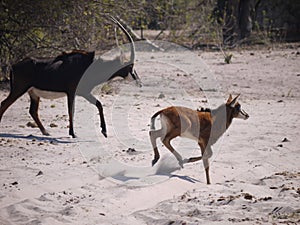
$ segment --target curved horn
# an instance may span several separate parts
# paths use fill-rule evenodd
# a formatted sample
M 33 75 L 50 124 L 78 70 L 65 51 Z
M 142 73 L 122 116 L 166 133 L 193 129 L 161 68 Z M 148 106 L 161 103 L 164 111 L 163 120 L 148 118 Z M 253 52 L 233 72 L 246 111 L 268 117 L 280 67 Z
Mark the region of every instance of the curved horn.
M 135 47 L 134 42 L 131 36 L 128 32 L 121 24 L 118 20 L 113 17 L 114 16 L 108 15 L 109 19 L 119 26 L 122 31 L 124 32 L 130 43 L 131 47 L 131 56 L 129 64 L 133 64 L 135 60 Z

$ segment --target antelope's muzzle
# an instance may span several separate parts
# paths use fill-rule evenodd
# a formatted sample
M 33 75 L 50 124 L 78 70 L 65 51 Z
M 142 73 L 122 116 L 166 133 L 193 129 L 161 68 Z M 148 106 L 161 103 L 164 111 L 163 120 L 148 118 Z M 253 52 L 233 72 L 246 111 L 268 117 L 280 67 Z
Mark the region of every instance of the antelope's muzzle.
M 249 116 L 242 108 L 240 111 L 240 113 L 242 116 L 244 120 L 246 120 L 250 117 Z
M 133 69 L 130 73 L 132 77 L 136 82 L 136 84 L 140 87 L 142 87 L 142 83 L 135 69 Z

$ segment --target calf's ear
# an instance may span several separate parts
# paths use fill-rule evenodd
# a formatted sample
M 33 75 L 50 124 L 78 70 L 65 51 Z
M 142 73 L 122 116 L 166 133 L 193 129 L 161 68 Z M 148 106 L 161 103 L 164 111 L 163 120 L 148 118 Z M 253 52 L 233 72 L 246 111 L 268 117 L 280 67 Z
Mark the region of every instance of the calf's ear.
M 229 96 L 227 100 L 227 104 L 230 104 L 232 100 L 232 95 L 230 93 Z
M 239 93 L 230 103 L 230 106 L 233 107 L 234 107 L 236 103 L 238 98 L 240 95 Z

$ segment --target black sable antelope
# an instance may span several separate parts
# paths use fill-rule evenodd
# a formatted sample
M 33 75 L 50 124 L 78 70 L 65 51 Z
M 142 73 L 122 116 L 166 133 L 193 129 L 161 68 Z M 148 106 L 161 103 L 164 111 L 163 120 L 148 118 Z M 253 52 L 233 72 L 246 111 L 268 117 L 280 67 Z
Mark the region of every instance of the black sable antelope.
M 116 20 L 112 17 L 109 18 L 121 28 L 129 40 L 131 48 L 131 54 L 130 61 L 124 64 L 119 57 L 112 60 L 106 60 L 100 59 L 93 63 L 95 53 L 75 50 L 70 53 L 63 53 L 55 58 L 27 58 L 13 65 L 10 76 L 10 93 L 6 99 L 1 102 L 0 113 L 0 121 L 5 111 L 20 97 L 27 92 L 29 93 L 31 102 L 29 112 L 41 131 L 45 135 L 49 135 L 39 119 L 38 113 L 38 109 L 40 97 L 53 99 L 67 96 L 69 120 L 69 133 L 72 137 L 76 137 L 73 127 L 73 117 L 75 96 L 78 95 L 83 97 L 98 108 L 100 116 L 101 126 L 103 135 L 107 138 L 106 126 L 101 102 L 94 97 L 91 92 L 94 87 L 117 76 L 125 78 L 129 75 L 140 84 L 138 76 L 134 69 L 135 53 L 135 48 L 134 43 L 131 37 L 124 27 Z M 86 74 L 88 67 L 90 71 Z

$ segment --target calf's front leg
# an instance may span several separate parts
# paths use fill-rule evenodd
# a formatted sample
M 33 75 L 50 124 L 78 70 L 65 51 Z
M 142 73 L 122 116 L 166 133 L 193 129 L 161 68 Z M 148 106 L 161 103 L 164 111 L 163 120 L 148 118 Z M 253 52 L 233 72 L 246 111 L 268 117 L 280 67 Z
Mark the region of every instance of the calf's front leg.
M 209 167 L 209 160 L 208 160 L 212 155 L 212 150 L 210 145 L 206 145 L 202 143 L 199 143 L 200 149 L 201 147 L 202 159 L 205 171 L 206 176 L 207 184 L 210 184 Z

